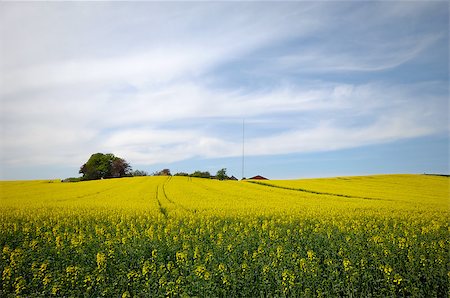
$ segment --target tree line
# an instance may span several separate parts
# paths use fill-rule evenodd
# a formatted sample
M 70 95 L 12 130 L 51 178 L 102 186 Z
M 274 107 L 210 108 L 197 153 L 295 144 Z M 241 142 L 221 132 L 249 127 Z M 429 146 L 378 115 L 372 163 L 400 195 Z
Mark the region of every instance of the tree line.
M 163 169 L 163 170 L 152 173 L 151 176 L 182 176 L 200 178 L 212 179 L 223 180 L 233 180 L 237 179 L 233 176 L 228 176 L 226 167 L 221 169 L 216 172 L 216 175 L 212 175 L 209 171 L 202 171 L 198 170 L 191 173 L 190 174 L 185 172 L 178 172 L 172 175 L 170 169 Z M 135 176 L 148 176 L 149 174 L 145 172 L 144 173 L 146 174 L 142 175 L 132 175 Z
M 186 176 L 200 178 L 214 179 L 223 180 L 233 180 L 237 179 L 233 176 L 231 176 L 231 177 L 227 175 L 227 169 L 225 168 L 221 168 L 223 169 L 218 170 L 215 176 L 211 175 L 209 171 L 196 171 L 190 174 L 184 172 L 180 172 L 173 175 L 175 176 Z
M 81 166 L 79 172 L 83 176 L 76 178 L 68 178 L 61 181 L 66 182 L 72 182 L 92 180 L 116 178 L 139 176 L 172 176 L 171 171 L 167 168 L 150 174 L 148 172 L 141 170 L 137 170 L 133 171 L 131 166 L 126 160 L 111 153 L 96 153 L 91 155 L 87 162 Z M 184 172 L 179 172 L 173 175 L 174 176 L 184 176 L 202 178 L 224 180 L 237 180 L 234 176 L 228 177 L 226 168 L 219 169 L 214 177 L 207 171 L 195 171 L 189 174 Z

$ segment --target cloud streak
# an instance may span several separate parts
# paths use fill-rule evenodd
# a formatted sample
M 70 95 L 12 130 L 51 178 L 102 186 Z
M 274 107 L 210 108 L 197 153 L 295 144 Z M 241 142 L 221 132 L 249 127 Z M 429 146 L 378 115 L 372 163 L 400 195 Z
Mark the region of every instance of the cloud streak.
M 1 125 L 0 164 L 6 166 L 64 164 L 75 168 L 93 152 L 108 151 L 123 156 L 132 163 L 146 165 L 175 162 L 193 158 L 237 157 L 241 154 L 240 123 L 245 117 L 249 132 L 246 142 L 250 155 L 259 156 L 337 150 L 432 135 L 448 134 L 448 69 L 443 63 L 449 59 L 434 53 L 448 52 L 448 28 L 441 27 L 449 16 L 442 12 L 442 4 L 340 3 L 168 3 L 2 3 L 0 15 L 0 69 Z M 426 80 L 421 78 L 421 73 L 429 74 Z M 412 79 L 411 68 L 418 74 Z M 368 18 L 379 13 L 380 18 Z

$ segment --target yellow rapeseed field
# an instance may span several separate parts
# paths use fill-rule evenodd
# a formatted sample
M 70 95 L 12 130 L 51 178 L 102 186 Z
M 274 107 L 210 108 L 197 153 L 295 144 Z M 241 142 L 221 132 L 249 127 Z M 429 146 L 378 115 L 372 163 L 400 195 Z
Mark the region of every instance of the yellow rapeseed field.
M 369 297 L 403 296 L 418 297 L 448 297 L 450 284 L 449 239 L 450 179 L 445 177 L 418 175 L 381 175 L 372 176 L 276 181 L 222 181 L 184 177 L 141 177 L 70 183 L 55 181 L 22 181 L 0 182 L 0 243 L 2 250 L 0 262 L 1 280 L 0 297 L 76 297 L 80 296 L 133 297 L 193 296 L 212 297 L 257 296 L 322 297 L 346 296 Z

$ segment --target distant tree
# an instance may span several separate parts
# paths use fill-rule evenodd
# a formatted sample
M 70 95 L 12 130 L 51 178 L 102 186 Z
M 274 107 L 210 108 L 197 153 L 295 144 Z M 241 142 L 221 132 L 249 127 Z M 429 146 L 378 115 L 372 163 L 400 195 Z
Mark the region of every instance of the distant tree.
M 201 177 L 201 172 L 200 171 L 196 171 L 192 173 L 189 175 L 192 177 Z
M 131 166 L 123 159 L 118 157 L 114 157 L 112 158 L 111 167 L 111 176 L 115 178 L 127 176 L 131 174 Z
M 148 176 L 148 172 L 141 170 L 136 170 L 131 173 L 133 177 L 134 176 Z
M 153 173 L 153 176 L 171 176 L 171 174 L 170 169 L 164 169 L 158 172 Z
M 211 175 L 208 171 L 204 172 L 198 171 L 193 172 L 195 173 L 190 174 L 191 177 L 206 178 L 210 178 L 211 176 Z
M 189 176 L 189 174 L 184 172 L 177 172 L 177 173 L 173 175 L 175 176 Z
M 62 180 L 60 181 L 62 182 L 80 182 L 82 178 L 80 177 L 68 177 L 70 178 L 66 178 Z
M 87 162 L 81 166 L 79 173 L 83 175 L 83 180 L 92 180 L 104 178 L 109 175 L 108 169 L 109 171 L 109 164 L 108 159 L 106 155 L 102 153 L 92 154 Z
M 223 168 L 218 171 L 217 171 L 216 175 L 216 179 L 220 180 L 224 180 L 228 179 L 227 173 L 226 172 L 226 168 Z
M 114 178 L 123 177 L 129 175 L 131 170 L 131 167 L 124 159 L 117 157 L 110 153 L 106 154 L 100 153 L 96 153 L 91 155 L 91 156 L 87 162 L 81 166 L 79 173 L 83 174 L 82 179 L 85 180 L 93 180 L 105 178 Z
M 164 176 L 171 176 L 171 174 L 170 169 L 164 169 L 161 171 L 161 175 Z

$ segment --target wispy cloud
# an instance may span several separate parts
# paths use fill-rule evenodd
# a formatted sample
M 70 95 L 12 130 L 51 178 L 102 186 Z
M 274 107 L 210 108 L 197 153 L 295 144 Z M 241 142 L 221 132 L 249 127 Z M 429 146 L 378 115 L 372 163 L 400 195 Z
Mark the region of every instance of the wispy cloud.
M 240 156 L 241 151 L 239 122 L 245 117 L 250 133 L 246 141 L 252 155 L 265 155 L 336 150 L 423 136 L 448 133 L 448 83 L 445 77 L 431 74 L 445 72 L 448 80 L 448 67 L 441 62 L 449 57 L 435 56 L 436 50 L 448 53 L 448 28 L 442 26 L 449 13 L 442 13 L 443 3 L 325 3 L 6 3 L 2 3 L 0 11 L 0 66 L 1 128 L 0 165 L 65 164 L 76 167 L 95 151 L 110 151 L 125 157 L 132 163 L 149 164 L 178 161 L 196 157 L 207 158 Z M 411 64 L 418 73 L 430 71 L 431 80 L 408 80 Z
M 324 44 L 316 45 L 308 45 L 307 47 L 299 49 L 299 53 L 282 56 L 274 59 L 273 67 L 278 71 L 286 71 L 303 73 L 308 72 L 371 72 L 387 70 L 397 67 L 415 58 L 421 53 L 432 46 L 439 40 L 445 40 L 444 36 L 438 34 L 433 36 L 431 34 L 420 39 L 415 38 L 408 40 L 403 40 L 394 44 L 382 43 L 370 43 L 362 44 L 357 41 L 352 45 L 347 45 L 347 48 L 336 52 L 336 45 L 328 42 Z M 364 55 L 359 55 L 356 53 L 364 53 Z

